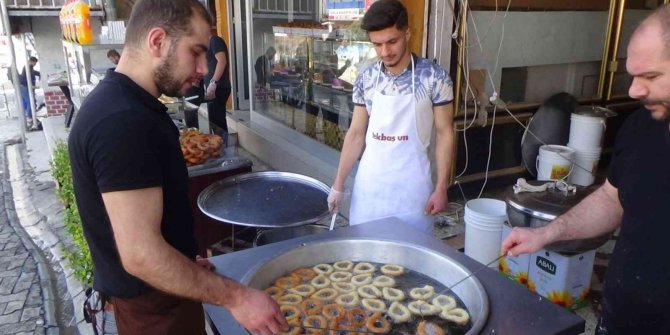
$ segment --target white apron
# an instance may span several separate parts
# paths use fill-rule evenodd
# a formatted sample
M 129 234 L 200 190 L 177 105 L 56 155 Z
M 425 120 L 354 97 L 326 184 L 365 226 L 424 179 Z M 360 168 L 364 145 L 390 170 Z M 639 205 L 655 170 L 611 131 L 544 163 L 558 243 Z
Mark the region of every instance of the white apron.
M 424 214 L 425 207 L 433 188 L 427 151 L 427 145 L 422 142 L 419 136 L 416 113 L 414 62 L 412 57 L 412 94 L 393 96 L 385 95 L 378 91 L 379 72 L 376 77 L 375 90 L 365 140 L 366 146 L 357 171 L 352 196 L 350 216 L 350 226 L 378 219 L 394 216 L 422 231 L 431 232 L 433 218 Z M 432 129 L 432 121 L 428 129 L 424 129 L 429 123 L 421 122 L 422 131 L 429 134 Z M 430 106 L 418 106 L 423 109 Z

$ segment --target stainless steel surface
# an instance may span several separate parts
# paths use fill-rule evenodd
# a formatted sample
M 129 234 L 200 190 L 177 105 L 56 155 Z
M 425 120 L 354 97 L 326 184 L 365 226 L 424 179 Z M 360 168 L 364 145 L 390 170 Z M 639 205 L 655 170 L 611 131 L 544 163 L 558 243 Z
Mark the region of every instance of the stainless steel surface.
M 364 243 L 371 248 L 365 249 L 355 248 L 355 257 L 385 260 L 395 259 L 434 278 L 450 278 L 461 279 L 463 275 L 481 268 L 482 265 L 431 236 L 418 232 L 394 217 L 377 221 L 294 239 L 211 258 L 217 272 L 236 280 L 241 280 L 252 272 L 258 270 L 266 264 L 287 253 L 330 243 Z M 488 317 L 480 334 L 508 334 L 523 335 L 538 334 L 549 335 L 553 334 L 576 335 L 584 331 L 584 320 L 565 309 L 529 291 L 525 288 L 503 277 L 497 271 L 487 268 L 477 273 L 476 278 L 481 284 L 488 296 L 489 306 Z M 205 304 L 205 309 L 213 324 L 219 331 L 228 335 L 241 335 L 246 333 L 224 307 Z M 451 260 L 456 266 L 453 274 L 438 266 Z M 386 247 L 387 243 L 400 248 L 401 254 L 388 255 Z M 304 254 L 305 261 L 318 262 L 323 256 L 310 257 Z
M 239 168 L 248 167 L 252 165 L 252 163 L 249 159 L 226 155 L 226 156 L 215 159 L 210 160 L 202 164 L 195 165 L 188 168 L 189 177 L 193 177 L 208 174 L 214 173 L 222 171 L 231 170 Z
M 301 226 L 279 228 L 264 230 L 258 233 L 252 245 L 255 247 L 283 241 L 304 236 L 320 233 L 328 230 L 328 227 L 317 225 L 305 225 Z
M 577 190 L 575 194 L 565 192 L 554 189 L 549 189 L 544 192 L 524 192 L 516 194 L 510 189 L 507 193 L 506 197 L 507 205 L 507 214 L 509 222 L 512 227 L 528 227 L 535 228 L 542 227 L 548 224 L 557 217 L 566 212 L 577 204 L 587 196 L 597 189 L 600 185 L 594 185 L 587 187 L 583 187 L 577 186 Z M 563 253 L 578 253 L 595 249 L 599 247 L 609 240 L 611 233 L 592 238 L 557 242 L 545 246 L 545 249 Z M 536 184 L 541 182 L 532 181 L 528 183 Z M 582 224 L 589 224 L 585 222 Z
M 206 188 L 198 197 L 198 205 L 202 212 L 214 219 L 222 222 L 239 225 L 272 228 L 298 226 L 316 222 L 329 215 L 326 198 L 329 192 L 329 187 L 318 180 L 302 175 L 292 173 L 271 171 L 251 173 L 230 177 L 215 183 Z
M 303 267 L 311 267 L 320 263 L 333 263 L 344 259 L 356 262 L 360 261 L 388 264 L 398 264 L 406 268 L 423 274 L 439 282 L 448 287 L 465 277 L 469 277 L 461 285 L 456 286 L 453 292 L 459 296 L 466 306 L 470 314 L 472 325 L 471 330 L 466 334 L 478 334 L 485 324 L 490 309 L 486 292 L 476 277 L 470 277 L 470 271 L 454 260 L 450 258 L 419 245 L 394 241 L 380 241 L 372 239 L 349 239 L 345 238 L 319 242 L 307 243 L 273 258 L 262 264 L 252 269 L 242 278 L 241 282 L 255 288 L 262 289 L 269 287 L 275 279 L 295 269 Z

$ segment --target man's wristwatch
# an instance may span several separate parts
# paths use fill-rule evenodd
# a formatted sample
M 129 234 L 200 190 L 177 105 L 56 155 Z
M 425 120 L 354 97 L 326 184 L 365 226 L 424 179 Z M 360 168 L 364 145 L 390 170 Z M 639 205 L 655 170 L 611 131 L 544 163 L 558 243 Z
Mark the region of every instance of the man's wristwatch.
M 213 78 L 212 81 L 211 79 L 209 83 L 210 85 L 214 84 L 215 85 L 219 83 L 215 80 Z

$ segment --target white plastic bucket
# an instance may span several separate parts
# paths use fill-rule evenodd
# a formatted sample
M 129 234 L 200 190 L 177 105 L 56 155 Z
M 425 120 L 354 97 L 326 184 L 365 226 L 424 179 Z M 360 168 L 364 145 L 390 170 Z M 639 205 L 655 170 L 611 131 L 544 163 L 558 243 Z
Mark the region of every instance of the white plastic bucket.
M 592 185 L 595 179 L 595 175 L 600 157 L 602 149 L 599 147 L 591 149 L 576 149 L 573 170 L 568 179 L 569 183 L 584 186 Z M 572 142 L 567 145 L 572 147 Z
M 502 227 L 507 218 L 506 213 L 506 206 L 505 202 L 499 200 L 482 198 L 468 201 L 465 206 L 464 220 L 465 222 L 465 254 L 483 264 L 487 264 L 498 257 L 500 252 Z M 493 268 L 497 268 L 498 262 L 488 265 Z
M 567 178 L 570 174 L 572 170 L 572 162 L 575 156 L 575 149 L 566 146 L 554 145 L 544 145 L 540 147 L 536 162 L 537 174 L 537 180 L 561 180 Z
M 569 137 L 569 142 L 576 148 L 583 149 L 600 148 L 602 139 L 605 128 L 605 118 L 586 116 L 573 113 L 571 116 L 570 132 Z

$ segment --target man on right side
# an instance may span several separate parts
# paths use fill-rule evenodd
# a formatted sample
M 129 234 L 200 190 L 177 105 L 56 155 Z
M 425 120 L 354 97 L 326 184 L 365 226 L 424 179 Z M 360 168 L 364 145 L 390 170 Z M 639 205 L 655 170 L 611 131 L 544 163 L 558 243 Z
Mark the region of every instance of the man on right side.
M 667 239 L 670 234 L 670 221 L 666 213 L 670 204 L 670 5 L 664 5 L 643 21 L 633 33 L 628 47 L 627 70 L 634 78 L 629 90 L 630 97 L 643 101 L 645 107 L 631 115 L 622 127 L 617 138 L 607 180 L 601 187 L 569 211 L 544 227 L 535 229 L 515 228 L 502 245 L 502 253 L 515 255 L 534 252 L 555 241 L 594 237 L 621 228 L 607 271 L 603 291 L 602 314 L 596 331 L 597 335 L 630 334 L 670 334 L 670 250 Z

